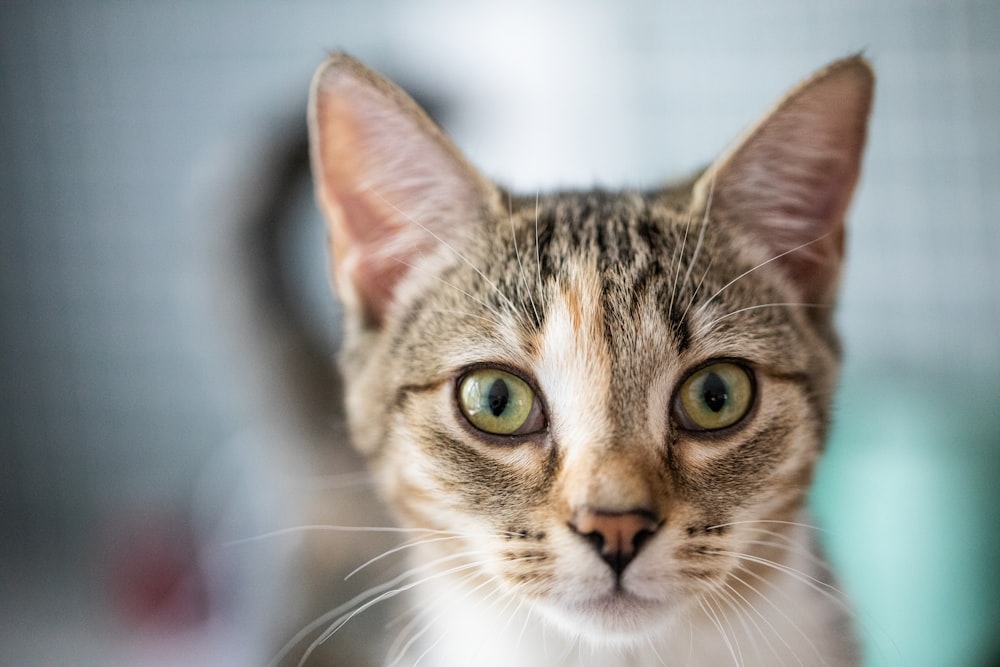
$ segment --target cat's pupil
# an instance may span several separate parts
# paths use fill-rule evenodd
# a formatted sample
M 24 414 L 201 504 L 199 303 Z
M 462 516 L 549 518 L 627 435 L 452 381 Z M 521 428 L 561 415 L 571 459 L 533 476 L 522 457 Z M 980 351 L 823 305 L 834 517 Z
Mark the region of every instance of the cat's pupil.
M 708 375 L 702 387 L 702 396 L 705 404 L 714 412 L 718 413 L 724 408 L 728 399 L 727 384 L 714 372 Z
M 497 379 L 491 385 L 487 396 L 489 408 L 494 417 L 498 417 L 505 411 L 509 401 L 509 389 L 506 382 L 502 379 Z

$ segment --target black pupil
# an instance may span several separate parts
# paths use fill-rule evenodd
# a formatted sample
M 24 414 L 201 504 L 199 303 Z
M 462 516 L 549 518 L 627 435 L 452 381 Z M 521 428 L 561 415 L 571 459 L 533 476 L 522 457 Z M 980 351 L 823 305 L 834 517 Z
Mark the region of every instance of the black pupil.
M 506 382 L 502 379 L 497 379 L 492 384 L 489 389 L 487 397 L 489 404 L 489 408 L 494 417 L 499 417 L 505 410 L 509 401 L 509 389 Z
M 716 373 L 711 372 L 705 380 L 702 386 L 702 396 L 705 403 L 712 411 L 718 413 L 724 408 L 728 399 L 727 385 Z

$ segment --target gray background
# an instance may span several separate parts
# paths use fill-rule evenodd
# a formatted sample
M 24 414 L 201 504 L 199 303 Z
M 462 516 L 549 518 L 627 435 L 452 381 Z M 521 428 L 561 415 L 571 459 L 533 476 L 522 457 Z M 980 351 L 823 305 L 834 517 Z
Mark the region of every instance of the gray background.
M 525 192 L 561 185 L 650 185 L 707 162 L 794 82 L 831 59 L 863 49 L 878 70 L 879 85 L 864 178 L 851 213 L 850 253 L 840 315 L 847 353 L 838 424 L 816 495 L 816 509 L 847 588 L 857 600 L 871 665 L 996 665 L 998 623 L 1000 362 L 998 256 L 1000 252 L 1000 4 L 992 2 L 831 2 L 825 3 L 513 2 L 4 2 L 0 7 L 0 665 L 263 664 L 286 635 L 282 617 L 294 585 L 257 571 L 288 562 L 281 544 L 235 566 L 226 629 L 203 627 L 215 612 L 189 614 L 161 633 L 142 631 L 124 615 L 117 579 L 145 540 L 200 544 L 197 514 L 223 506 L 253 527 L 288 525 L 296 504 L 273 481 L 271 456 L 295 458 L 267 434 L 283 431 L 287 398 L 274 388 L 281 358 L 253 318 L 253 277 L 242 260 L 241 224 L 268 178 L 276 145 L 300 131 L 310 74 L 328 49 L 346 49 L 444 106 L 442 118 L 458 145 L 487 173 Z M 302 301 L 332 338 L 337 327 L 324 290 L 321 226 L 303 186 L 298 210 Z

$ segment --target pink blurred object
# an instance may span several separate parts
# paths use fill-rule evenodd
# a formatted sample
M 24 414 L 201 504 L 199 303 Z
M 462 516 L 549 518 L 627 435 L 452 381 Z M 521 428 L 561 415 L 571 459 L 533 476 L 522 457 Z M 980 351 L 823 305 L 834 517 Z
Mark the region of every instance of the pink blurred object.
M 168 512 L 154 511 L 146 515 L 134 516 L 123 521 L 114 538 L 108 573 L 112 607 L 128 626 L 146 631 L 175 632 L 189 630 L 208 621 L 209 606 L 207 585 L 198 563 L 198 556 L 190 520 Z

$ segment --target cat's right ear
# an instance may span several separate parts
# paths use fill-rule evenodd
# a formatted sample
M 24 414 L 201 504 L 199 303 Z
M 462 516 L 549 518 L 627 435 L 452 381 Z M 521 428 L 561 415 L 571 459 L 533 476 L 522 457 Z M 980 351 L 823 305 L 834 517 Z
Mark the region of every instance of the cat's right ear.
M 858 55 L 832 63 L 797 86 L 738 143 L 710 167 L 694 186 L 694 209 L 710 208 L 738 217 L 741 230 L 762 248 L 789 277 L 806 303 L 830 304 L 834 298 L 844 245 L 844 217 L 859 175 L 873 93 L 874 75 L 868 63 Z
M 441 249 L 455 247 L 470 225 L 497 197 L 496 187 L 477 173 L 424 111 L 404 91 L 345 54 L 335 54 L 319 67 L 313 79 L 309 107 L 310 152 L 317 199 L 327 221 L 334 282 L 347 309 L 361 315 L 368 326 L 380 326 L 401 282 L 416 261 Z

